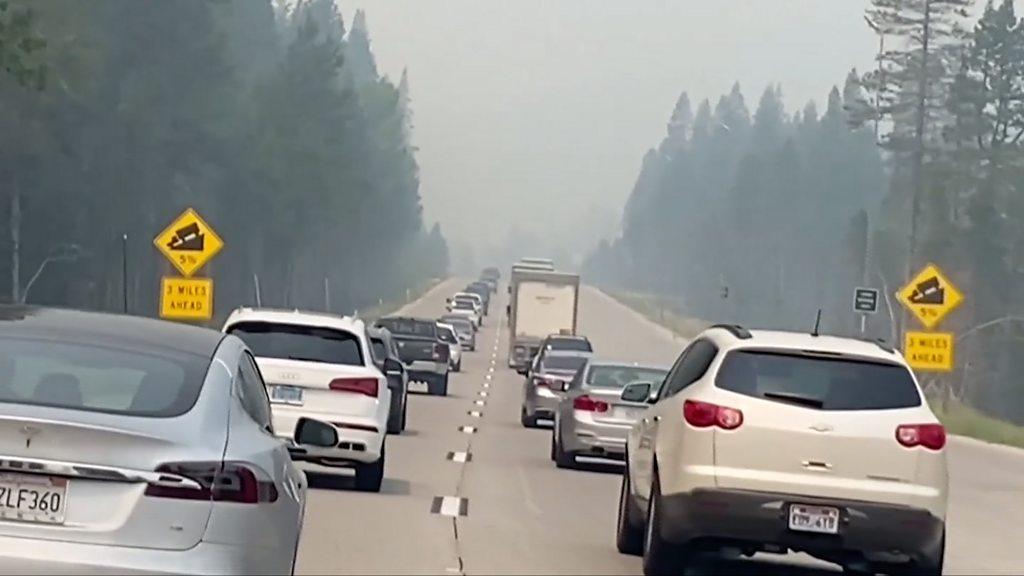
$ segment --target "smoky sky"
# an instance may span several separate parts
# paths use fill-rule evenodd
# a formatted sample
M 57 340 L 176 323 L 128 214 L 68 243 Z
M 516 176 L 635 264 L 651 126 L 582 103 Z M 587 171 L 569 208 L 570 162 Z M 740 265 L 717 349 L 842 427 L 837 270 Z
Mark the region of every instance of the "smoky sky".
M 658 144 L 677 96 L 685 89 L 695 104 L 704 97 L 714 100 L 739 80 L 752 110 L 766 85 L 780 83 L 790 112 L 812 99 L 822 105 L 832 85 L 842 83 L 850 67 L 871 67 L 878 43 L 862 19 L 867 0 L 340 0 L 347 22 L 358 7 L 365 10 L 380 71 L 396 79 L 407 66 L 411 83 L 415 131 L 426 220 L 438 220 L 454 243 L 472 242 L 480 252 L 505 240 L 512 226 L 583 252 L 601 236 L 613 236 L 645 151 Z

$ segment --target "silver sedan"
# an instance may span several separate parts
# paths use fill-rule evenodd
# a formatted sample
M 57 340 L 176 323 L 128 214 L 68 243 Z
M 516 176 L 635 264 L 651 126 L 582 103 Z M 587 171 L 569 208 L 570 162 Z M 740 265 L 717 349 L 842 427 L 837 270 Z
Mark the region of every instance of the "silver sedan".
M 577 456 L 624 460 L 627 432 L 647 407 L 647 393 L 639 398 L 630 398 L 624 391 L 628 385 L 647 384 L 642 390 L 647 391 L 658 388 L 667 373 L 667 368 L 621 363 L 591 361 L 582 367 L 566 388 L 565 394 L 556 407 L 551 446 L 551 458 L 559 468 L 575 468 Z
M 268 398 L 259 371 L 242 340 L 213 331 L 141 318 L 23 307 L 0 307 L 0 570 L 11 573 L 224 573 L 292 573 L 306 501 L 306 478 L 291 462 L 302 458 L 304 447 L 274 437 Z M 297 432 L 299 443 L 318 446 L 332 441 L 330 426 L 316 423 Z M 318 438 L 308 442 L 309 429 Z

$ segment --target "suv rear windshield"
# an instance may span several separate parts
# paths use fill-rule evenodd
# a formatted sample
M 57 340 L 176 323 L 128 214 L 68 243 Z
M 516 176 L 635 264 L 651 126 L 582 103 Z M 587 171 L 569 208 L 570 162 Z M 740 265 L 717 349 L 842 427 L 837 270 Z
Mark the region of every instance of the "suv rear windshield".
M 833 358 L 762 351 L 733 351 L 726 356 L 716 378 L 716 387 L 750 396 L 823 410 L 838 411 L 899 409 L 921 406 L 922 399 L 908 369 L 898 365 L 843 358 Z
M 211 359 L 162 349 L 159 354 L 73 342 L 11 338 L 0 338 L 0 402 L 36 405 L 134 416 L 171 417 L 182 415 L 194 406 L 204 381 Z
M 622 388 L 633 382 L 649 382 L 656 387 L 665 379 L 667 371 L 660 369 L 643 368 L 628 366 L 595 366 L 590 369 L 586 379 L 586 385 L 593 387 Z
M 475 310 L 475 303 L 468 299 L 460 299 L 455 301 L 454 306 L 455 309 L 466 310 Z
M 393 335 L 400 335 L 415 336 L 433 339 L 436 339 L 436 326 L 434 322 L 430 321 L 400 318 L 383 318 L 377 321 L 377 325 L 389 329 Z
M 364 366 L 364 360 L 359 339 L 356 335 L 346 331 L 327 328 L 265 322 L 241 322 L 231 326 L 227 332 L 241 338 L 249 347 L 256 357 L 285 359 L 355 366 Z
M 551 370 L 562 371 L 575 371 L 582 367 L 587 359 L 583 357 L 567 356 L 547 356 L 542 362 L 541 371 L 547 371 Z
M 591 352 L 593 351 L 591 343 L 587 340 L 582 338 L 550 338 L 546 345 L 546 350 L 557 350 L 576 351 Z
M 457 338 L 452 329 L 442 326 L 438 326 L 438 333 L 439 339 L 443 342 L 450 344 L 454 344 L 458 343 Z

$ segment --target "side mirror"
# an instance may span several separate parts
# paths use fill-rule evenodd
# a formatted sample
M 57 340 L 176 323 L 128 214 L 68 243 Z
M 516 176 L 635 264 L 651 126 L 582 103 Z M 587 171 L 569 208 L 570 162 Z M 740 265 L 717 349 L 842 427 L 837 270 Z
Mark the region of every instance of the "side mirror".
M 308 450 L 303 446 L 318 447 L 322 448 L 333 447 L 337 445 L 339 440 L 337 432 L 330 424 L 316 420 L 303 417 L 298 421 L 292 441 L 288 446 L 288 452 L 293 461 L 303 461 L 307 459 Z
M 627 402 L 640 403 L 644 403 L 648 401 L 651 395 L 652 385 L 650 382 L 634 382 L 627 385 L 623 390 L 620 396 L 620 399 Z
M 520 367 L 516 369 L 516 372 L 521 375 L 526 376 L 529 374 L 529 368 L 525 367 Z
M 389 357 L 384 360 L 383 367 L 383 371 L 386 376 L 401 376 L 404 372 L 404 368 L 401 362 Z

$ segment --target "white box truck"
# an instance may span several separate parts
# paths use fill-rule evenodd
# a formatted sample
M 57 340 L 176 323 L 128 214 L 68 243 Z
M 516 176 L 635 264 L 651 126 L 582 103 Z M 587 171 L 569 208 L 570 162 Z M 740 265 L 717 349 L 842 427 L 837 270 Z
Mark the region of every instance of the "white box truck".
M 515 369 L 529 365 L 539 348 L 540 342 L 546 337 L 553 334 L 576 334 L 580 277 L 576 274 L 523 268 L 518 266 L 513 268 L 509 286 L 510 300 L 507 311 L 509 320 L 509 338 L 508 365 Z

